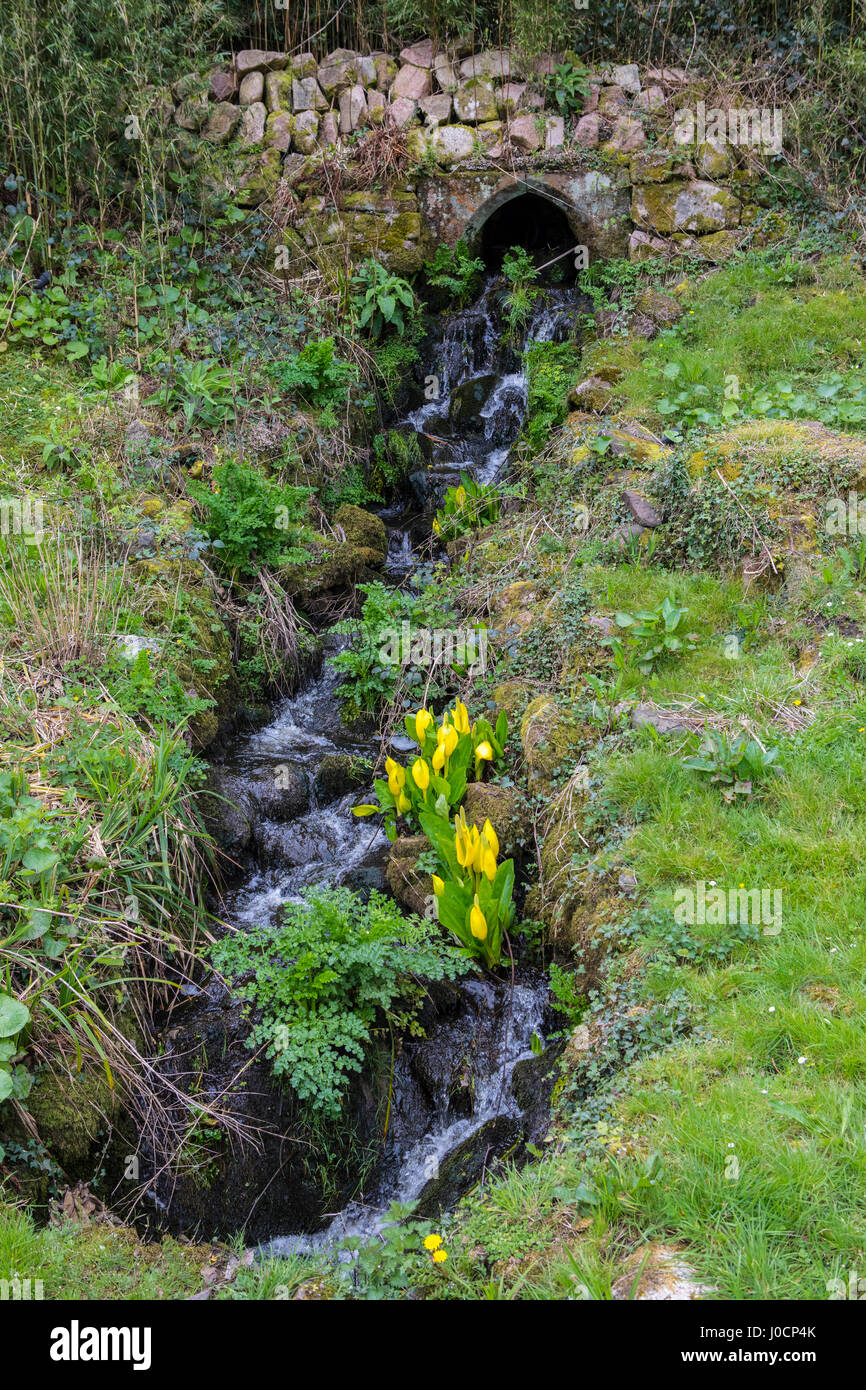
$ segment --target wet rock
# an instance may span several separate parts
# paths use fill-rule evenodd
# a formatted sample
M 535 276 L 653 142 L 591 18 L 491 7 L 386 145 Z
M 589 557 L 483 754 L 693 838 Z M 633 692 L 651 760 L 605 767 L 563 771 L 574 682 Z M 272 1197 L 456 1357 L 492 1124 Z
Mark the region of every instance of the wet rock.
M 316 771 L 314 784 L 316 798 L 319 805 L 323 805 L 340 797 L 351 791 L 359 790 L 370 784 L 372 769 L 369 761 L 348 753 L 329 753 L 322 758 Z
M 480 431 L 484 426 L 484 422 L 480 415 L 480 411 L 497 381 L 495 374 L 489 373 L 463 382 L 452 391 L 449 409 L 449 419 L 453 428 L 459 432 L 470 430 Z
M 298 821 L 280 822 L 264 820 L 256 822 L 253 830 L 257 862 L 262 868 L 279 867 L 301 867 L 320 861 L 333 861 L 335 846 L 326 828 Z
M 662 525 L 662 517 L 654 505 L 639 493 L 632 489 L 626 489 L 623 494 L 623 500 L 634 518 L 642 527 L 654 528 Z
M 251 842 L 256 812 L 251 799 L 247 794 L 242 780 L 234 773 L 217 765 L 209 770 L 206 786 L 199 795 L 199 805 L 205 826 L 218 846 L 230 857 L 236 856 L 248 848 Z
M 307 811 L 310 805 L 310 790 L 307 775 L 302 767 L 284 763 L 275 763 L 243 769 L 239 776 L 243 786 L 245 803 L 252 806 L 254 815 L 278 822 L 284 822 Z
M 423 1218 L 436 1216 L 449 1209 L 479 1182 L 494 1162 L 516 1146 L 520 1139 L 520 1129 L 516 1119 L 506 1115 L 499 1115 L 488 1120 L 445 1157 L 440 1164 L 438 1175 L 427 1184 L 418 1198 L 415 1214 Z

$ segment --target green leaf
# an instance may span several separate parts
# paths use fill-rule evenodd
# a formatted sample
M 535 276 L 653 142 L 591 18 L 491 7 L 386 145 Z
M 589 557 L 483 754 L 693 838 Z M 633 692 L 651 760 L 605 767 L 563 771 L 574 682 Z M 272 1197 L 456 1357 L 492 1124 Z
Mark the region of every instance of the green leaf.
M 26 1025 L 30 1019 L 30 1011 L 23 1003 L 6 994 L 0 994 L 0 1037 L 9 1037 L 16 1036 Z

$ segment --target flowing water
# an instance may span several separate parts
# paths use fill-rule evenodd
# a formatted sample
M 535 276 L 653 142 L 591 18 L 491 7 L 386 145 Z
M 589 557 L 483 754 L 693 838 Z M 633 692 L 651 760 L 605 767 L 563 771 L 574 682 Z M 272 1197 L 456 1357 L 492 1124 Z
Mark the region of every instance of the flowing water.
M 547 996 L 545 976 L 518 965 L 514 982 L 475 978 L 433 990 L 421 1019 L 426 1037 L 405 1040 L 394 1064 L 388 1135 L 362 1197 L 328 1218 L 312 1201 L 282 1206 L 269 1177 L 266 1209 L 260 1205 L 262 1179 L 253 1175 L 245 1185 L 254 1222 L 242 1212 L 229 1217 L 234 1193 L 217 1194 L 208 1219 L 229 1229 L 243 1223 L 272 1255 L 317 1248 L 351 1235 L 368 1235 L 380 1229 L 390 1201 L 418 1201 L 418 1212 L 434 1212 L 454 1202 L 484 1174 L 490 1160 L 543 1131 L 545 1106 L 537 1043 L 545 1031 Z M 277 708 L 269 724 L 237 740 L 221 772 L 227 794 L 243 796 L 254 808 L 252 835 L 242 852 L 243 874 L 224 899 L 223 914 L 237 929 L 273 921 L 281 906 L 316 884 L 380 887 L 387 844 L 381 831 L 352 815 L 352 806 L 365 794 L 322 785 L 322 769 L 337 755 L 371 755 L 370 738 L 342 726 L 336 692 L 338 677 L 329 661 L 346 639 L 330 637 L 320 673 Z M 441 330 L 430 346 L 424 376 L 436 378 L 437 394 L 407 415 L 399 427 L 416 431 L 427 463 L 425 493 L 431 505 L 464 468 L 485 482 L 501 476 L 525 415 L 527 386 L 519 349 L 503 340 L 499 294 L 502 282 L 489 277 L 473 306 L 441 318 Z M 224 1094 L 228 1066 L 245 1034 L 225 990 L 215 981 L 182 1011 L 177 1041 L 170 1034 L 165 1055 L 191 1050 L 190 1035 L 209 1059 L 220 1046 L 227 1063 L 206 1069 L 202 1091 L 209 1098 Z M 558 341 L 571 332 L 578 309 L 575 291 L 557 289 L 536 306 L 524 339 Z M 406 583 L 416 561 L 406 505 L 382 511 L 388 534 L 387 573 L 396 584 Z M 279 1124 L 283 1104 L 271 1098 L 268 1120 Z

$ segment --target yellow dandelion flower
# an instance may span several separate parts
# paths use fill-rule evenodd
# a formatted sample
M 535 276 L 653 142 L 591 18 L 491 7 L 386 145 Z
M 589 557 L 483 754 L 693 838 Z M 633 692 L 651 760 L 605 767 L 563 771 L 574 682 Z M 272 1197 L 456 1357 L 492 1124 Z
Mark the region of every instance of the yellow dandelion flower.
M 444 1263 L 448 1257 L 446 1249 L 437 1249 L 433 1254 L 433 1261 L 439 1264 Z
M 430 1251 L 436 1251 L 442 1244 L 442 1237 L 437 1234 L 429 1234 L 424 1240 L 424 1247 Z

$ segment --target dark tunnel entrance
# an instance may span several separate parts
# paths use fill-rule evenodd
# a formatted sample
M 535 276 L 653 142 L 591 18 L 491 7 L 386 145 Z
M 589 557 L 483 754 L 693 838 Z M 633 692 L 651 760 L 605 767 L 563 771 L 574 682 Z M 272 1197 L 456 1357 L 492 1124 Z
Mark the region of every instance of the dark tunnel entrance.
M 503 255 L 512 247 L 521 246 L 531 254 L 536 265 L 540 266 L 567 251 L 578 242 L 562 209 L 549 199 L 533 192 L 528 191 L 511 198 L 493 211 L 481 228 L 478 252 L 491 272 L 498 274 L 502 268 Z M 573 282 L 576 274 L 573 259 L 565 256 L 557 264 L 553 278 L 561 282 Z

